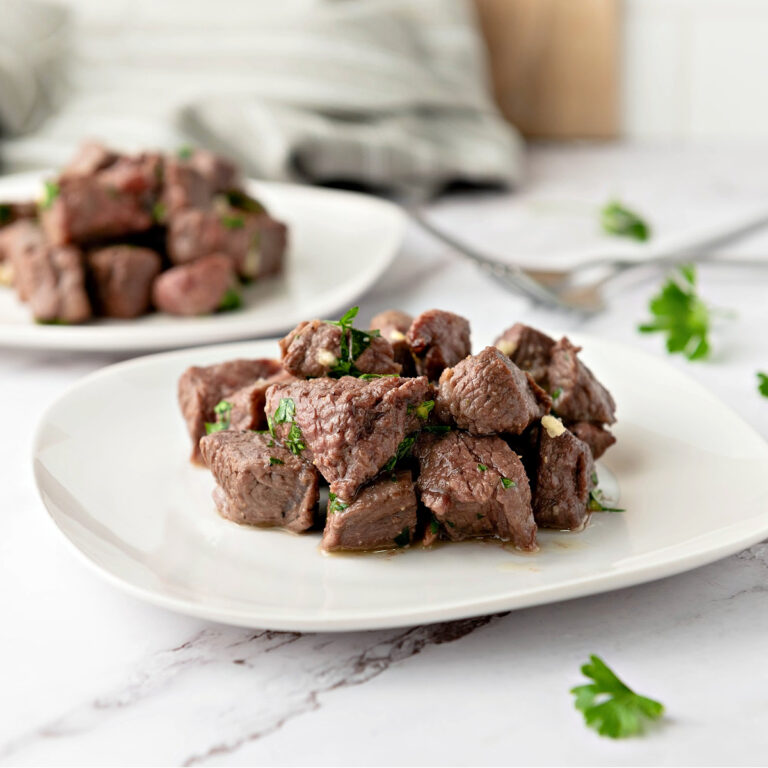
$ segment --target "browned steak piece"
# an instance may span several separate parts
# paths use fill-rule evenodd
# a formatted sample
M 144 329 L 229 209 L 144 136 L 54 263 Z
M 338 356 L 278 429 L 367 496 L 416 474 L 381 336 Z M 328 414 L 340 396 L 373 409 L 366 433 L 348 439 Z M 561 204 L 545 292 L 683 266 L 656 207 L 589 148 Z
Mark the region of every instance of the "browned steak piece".
M 346 376 L 339 379 L 321 378 L 274 385 L 267 392 L 266 412 L 272 419 L 276 435 L 284 443 L 292 443 L 305 459 L 313 462 L 330 485 L 331 491 L 344 501 L 351 501 L 360 486 L 375 477 L 396 454 L 398 447 L 406 436 L 420 428 L 422 421 L 414 409 L 431 395 L 431 388 L 425 377 L 405 379 L 391 377 L 366 380 Z
M 170 217 L 167 238 L 167 247 L 170 258 L 176 264 L 184 264 L 214 253 L 221 253 L 230 257 L 239 275 L 250 280 L 279 273 L 282 268 L 287 239 L 287 229 L 285 225 L 263 214 L 250 214 L 230 209 L 223 212 L 194 209 L 186 209 Z
M 553 349 L 547 376 L 549 388 L 553 398 L 553 408 L 559 417 L 571 422 L 582 421 L 591 421 L 607 423 L 615 423 L 615 403 L 611 395 L 595 377 L 591 370 L 578 359 L 579 347 L 575 347 L 567 338 L 562 338 Z
M 228 159 L 207 150 L 196 149 L 191 152 L 188 162 L 205 180 L 210 189 L 214 192 L 220 192 L 238 189 L 241 183 L 236 165 Z
M 450 312 L 433 309 L 422 313 L 415 318 L 406 335 L 406 340 L 414 355 L 417 374 L 426 375 L 431 381 L 436 381 L 444 369 L 454 365 L 471 353 L 469 322 L 464 318 Z
M 527 477 L 519 457 L 497 436 L 476 437 L 465 432 L 454 430 L 442 436 L 424 433 L 419 438 L 415 450 L 421 470 L 416 484 L 421 500 L 443 527 L 448 537 L 453 540 L 494 536 L 506 541 L 512 541 L 519 549 L 532 550 L 536 548 L 536 528 L 531 507 L 531 494 Z
M 588 445 L 592 453 L 594 459 L 600 458 L 616 441 L 614 435 L 599 423 L 580 421 L 568 425 L 568 429 L 578 438 Z
M 415 366 L 412 354 L 406 339 L 406 335 L 413 321 L 412 316 L 399 310 L 387 310 L 378 314 L 371 320 L 370 329 L 380 331 L 382 337 L 389 341 L 393 348 L 395 361 L 402 366 L 401 375 L 406 376 L 415 376 Z
M 87 321 L 91 316 L 91 308 L 86 289 L 82 252 L 73 246 L 58 247 L 46 246 L 32 249 L 21 259 L 15 261 L 16 281 L 25 293 L 35 321 L 46 323 L 76 324 Z
M 123 318 L 132 318 L 137 317 L 149 311 L 153 279 L 160 273 L 162 264 L 160 255 L 149 249 L 127 245 L 115 245 L 91 251 L 87 257 L 97 312 L 108 317 Z
M 278 362 L 274 361 L 274 373 L 268 374 L 265 370 L 265 377 L 256 380 L 228 396 L 227 400 L 232 406 L 230 417 L 231 428 L 235 430 L 265 430 L 268 426 L 265 410 L 266 400 L 266 391 L 271 385 L 294 380 L 292 376 L 282 368 Z
M 23 262 L 33 258 L 36 253 L 46 250 L 45 240 L 42 230 L 34 220 L 23 219 L 0 230 L 0 261 L 4 261 L 4 266 L 8 275 L 4 282 L 12 282 L 21 301 L 27 301 L 34 286 L 29 284 L 29 280 L 33 279 L 34 275 L 32 271 L 23 267 Z
M 303 321 L 279 342 L 283 367 L 293 375 L 300 378 L 315 378 L 325 376 L 340 363 L 342 356 L 341 344 L 342 330 L 340 326 L 319 320 Z M 400 374 L 400 365 L 394 361 L 394 354 L 391 344 L 381 336 L 367 336 L 367 347 L 354 361 L 355 368 L 362 373 L 393 374 Z M 349 331 L 347 337 L 347 351 L 351 351 Z
M 62 169 L 61 178 L 69 178 L 90 176 L 114 163 L 118 158 L 117 154 L 99 142 L 93 141 L 87 141 L 82 144 L 70 162 Z
M 211 470 L 218 485 L 212 494 L 220 516 L 238 523 L 266 527 L 282 527 L 295 532 L 305 531 L 313 525 L 318 498 L 318 476 L 315 468 L 295 456 L 291 452 L 280 446 L 268 435 L 251 432 L 222 431 L 204 437 L 200 442 L 201 453 L 205 462 Z
M 523 372 L 495 347 L 488 347 L 479 354 L 467 357 L 452 368 L 446 368 L 440 378 L 436 407 L 437 417 L 446 422 L 454 421 L 458 427 L 477 435 L 486 435 L 502 433 L 520 434 L 534 421 L 550 411 L 551 399 L 534 381 L 530 374 Z
M 55 245 L 86 242 L 102 238 L 117 237 L 149 229 L 154 225 L 153 210 L 157 198 L 162 170 L 161 157 L 146 154 L 133 157 L 121 157 L 106 168 L 88 176 L 74 176 L 61 178 L 56 185 L 49 186 L 49 197 L 41 212 L 41 221 L 48 240 Z
M 205 422 L 212 423 L 216 422 L 215 406 L 221 401 L 246 387 L 282 374 L 282 367 L 278 361 L 269 359 L 235 359 L 223 363 L 202 367 L 194 366 L 187 369 L 178 380 L 178 400 L 192 443 L 192 461 L 200 462 L 200 455 L 198 445 L 200 438 L 206 433 Z M 264 422 L 254 428 L 263 428 Z
M 328 513 L 322 541 L 322 548 L 328 551 L 345 550 L 379 550 L 405 546 L 411 542 L 417 523 L 417 502 L 410 470 L 404 470 L 389 474 L 385 474 L 360 490 L 354 500 L 349 505 L 336 499 L 329 502 Z
M 520 323 L 516 323 L 501 334 L 494 343 L 497 348 L 511 359 L 519 368 L 530 373 L 539 386 L 548 391 L 547 372 L 555 340 L 543 333 L 529 326 Z
M 162 205 L 161 214 L 163 219 L 173 215 L 186 208 L 204 208 L 209 206 L 213 200 L 214 192 L 208 180 L 188 162 L 175 158 L 165 158 L 163 180 Z
M 589 494 L 593 487 L 593 459 L 588 445 L 577 438 L 563 426 L 562 422 L 553 416 L 545 416 L 542 420 L 539 448 L 539 458 L 535 484 L 533 508 L 536 522 L 539 526 L 567 530 L 581 529 L 588 517 Z
M 159 310 L 173 315 L 192 316 L 210 314 L 218 309 L 230 291 L 238 291 L 238 285 L 231 261 L 226 255 L 214 254 L 191 263 L 174 267 L 160 274 L 154 281 L 152 292 L 152 301 Z

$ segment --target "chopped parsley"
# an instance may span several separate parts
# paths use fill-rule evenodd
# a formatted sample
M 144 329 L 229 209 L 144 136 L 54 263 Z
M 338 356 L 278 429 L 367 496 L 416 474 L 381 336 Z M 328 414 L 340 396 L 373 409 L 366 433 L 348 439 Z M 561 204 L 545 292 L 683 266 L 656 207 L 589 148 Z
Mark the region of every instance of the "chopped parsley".
M 273 417 L 268 417 L 269 430 L 272 436 L 276 437 L 274 428 L 276 424 L 290 423 L 290 428 L 288 434 L 283 440 L 285 447 L 289 449 L 294 455 L 299 456 L 306 447 L 300 427 L 295 422 L 295 403 L 292 398 L 281 398 Z
M 642 242 L 647 241 L 651 235 L 650 226 L 640 216 L 623 205 L 619 202 L 614 200 L 605 205 L 600 212 L 600 219 L 603 230 L 608 234 L 630 238 Z
M 194 151 L 190 145 L 182 145 L 177 151 L 177 157 L 182 160 L 187 161 L 191 159 Z
M 420 418 L 425 421 L 429 418 L 429 415 L 434 408 L 435 404 L 435 400 L 429 400 L 427 401 L 423 401 L 419 406 L 411 405 L 407 406 L 407 413 L 410 415 L 415 413 Z
M 505 477 L 501 477 L 501 482 L 502 486 L 506 489 L 517 486 L 517 483 L 509 478 Z
M 284 463 L 281 459 L 274 457 L 270 456 L 269 461 L 270 465 L 283 465 Z
M 636 693 L 617 677 L 601 658 L 595 655 L 590 655 L 590 662 L 581 667 L 581 671 L 586 677 L 594 682 L 572 688 L 570 692 L 575 696 L 574 706 L 583 713 L 586 725 L 595 730 L 602 736 L 617 739 L 642 734 L 644 722 L 656 720 L 664 714 L 664 706 L 659 702 Z
M 231 422 L 231 412 L 233 407 L 231 403 L 223 399 L 215 406 L 214 411 L 216 418 L 215 423 L 205 422 L 205 428 L 206 434 L 211 434 L 229 429 Z
M 597 488 L 590 491 L 589 499 L 587 507 L 591 511 L 614 512 L 624 512 L 626 509 L 614 508 L 604 505 L 603 500 L 604 502 L 603 492 Z
M 438 521 L 434 515 L 432 515 L 431 520 L 428 527 L 430 533 L 434 535 L 438 534 L 440 526 Z
M 451 528 L 455 528 L 456 526 L 457 525 L 453 522 L 449 520 L 446 520 L 447 525 L 451 527 Z
M 394 539 L 394 543 L 399 547 L 403 547 L 407 546 L 410 542 L 410 530 L 408 526 L 405 526 L 400 533 Z
M 669 353 L 682 353 L 691 361 L 704 359 L 711 353 L 708 338 L 710 326 L 710 309 L 699 297 L 696 292 L 696 273 L 694 265 L 684 265 L 679 268 L 679 274 L 671 275 L 662 287 L 659 293 L 650 300 L 649 308 L 654 320 L 637 326 L 641 333 L 661 332 L 667 334 L 666 346 Z
M 561 387 L 557 387 L 552 393 L 551 397 L 555 400 L 559 398 L 560 397 L 562 393 L 562 389 Z
M 393 470 L 398 463 L 410 455 L 412 449 L 417 437 L 415 433 L 404 438 L 397 447 L 396 452 L 387 462 L 383 468 L 384 472 Z
M 758 390 L 761 395 L 768 398 L 768 374 L 761 372 L 757 372 L 758 384 Z
M 60 188 L 59 184 L 53 181 L 44 181 L 44 190 L 43 197 L 40 203 L 40 209 L 45 210 L 50 209 L 56 199 L 60 193 Z
M 487 465 L 478 462 L 477 467 L 478 471 L 483 472 L 487 471 L 488 468 Z
M 341 328 L 340 345 L 340 354 L 338 359 L 328 372 L 330 376 L 337 378 L 347 375 L 359 377 L 362 373 L 355 367 L 355 362 L 370 345 L 372 338 L 380 336 L 380 330 L 371 330 L 365 331 L 353 328 L 353 324 L 360 307 L 354 306 L 347 311 L 338 321 L 327 321 L 332 325 Z
M 427 425 L 422 429 L 426 432 L 440 434 L 444 434 L 451 431 L 451 425 Z
M 221 217 L 221 222 L 224 227 L 229 230 L 242 229 L 245 225 L 245 221 L 243 217 L 238 215 L 225 215 Z
M 230 190 L 225 193 L 226 202 L 233 208 L 250 213 L 261 213 L 265 212 L 264 206 L 256 200 L 248 195 L 244 192 L 239 190 Z
M 477 513 L 476 518 L 477 516 L 477 520 L 481 520 L 485 518 L 485 515 L 481 513 Z
M 400 374 L 395 373 L 391 374 L 369 373 L 359 374 L 358 378 L 362 380 L 372 380 L 382 378 L 399 378 Z
M 218 310 L 221 311 L 229 311 L 237 309 L 242 306 L 242 299 L 240 291 L 237 287 L 231 287 L 225 293 L 219 305 Z
M 156 223 L 161 224 L 165 222 L 167 215 L 167 210 L 166 206 L 162 201 L 158 201 L 153 205 L 152 212 L 153 221 Z
M 349 504 L 338 499 L 337 495 L 333 493 L 329 493 L 329 498 L 328 513 L 332 514 L 346 510 L 348 508 Z
M 6 204 L 0 204 L 0 226 L 6 224 L 11 220 L 12 214 L 12 210 L 10 205 Z

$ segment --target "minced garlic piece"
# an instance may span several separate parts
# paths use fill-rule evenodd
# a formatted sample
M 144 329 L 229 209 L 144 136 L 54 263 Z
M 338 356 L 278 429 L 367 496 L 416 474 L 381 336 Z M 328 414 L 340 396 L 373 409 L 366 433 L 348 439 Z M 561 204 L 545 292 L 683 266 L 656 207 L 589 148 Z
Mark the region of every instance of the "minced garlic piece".
M 395 329 L 390 332 L 389 337 L 389 341 L 402 341 L 406 339 L 405 334 Z
M 337 364 L 337 358 L 330 350 L 322 349 L 318 351 L 316 358 L 319 365 L 330 368 Z
M 555 438 L 561 435 L 567 430 L 560 419 L 551 415 L 545 415 L 541 420 L 541 424 L 546 430 L 550 438 Z
M 515 352 L 517 345 L 512 341 L 505 339 L 501 339 L 496 345 L 499 350 L 505 355 L 510 356 Z

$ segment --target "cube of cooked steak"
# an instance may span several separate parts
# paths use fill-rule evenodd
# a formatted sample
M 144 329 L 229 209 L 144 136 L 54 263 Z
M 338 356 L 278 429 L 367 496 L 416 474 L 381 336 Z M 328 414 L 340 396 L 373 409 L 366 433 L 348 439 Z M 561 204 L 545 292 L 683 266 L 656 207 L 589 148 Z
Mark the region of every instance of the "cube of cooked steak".
M 36 321 L 46 323 L 78 324 L 91 318 L 91 308 L 86 289 L 82 254 L 77 248 L 70 246 L 63 247 L 45 246 L 26 252 L 23 258 L 15 260 L 15 270 L 17 283 L 24 292 Z
M 231 429 L 238 430 L 250 429 L 255 430 L 263 430 L 268 427 L 265 410 L 266 400 L 266 390 L 273 384 L 291 381 L 295 379 L 274 360 L 275 366 L 274 373 L 267 375 L 247 385 L 227 396 L 227 401 L 231 404 L 230 421 Z
M 594 459 L 600 458 L 616 441 L 616 437 L 601 424 L 587 421 L 574 422 L 568 425 L 568 429 L 578 438 L 588 445 L 592 453 Z
M 539 386 L 548 391 L 547 372 L 555 340 L 543 333 L 531 327 L 521 323 L 516 323 L 501 334 L 494 343 L 497 348 L 511 359 L 519 368 L 530 373 Z
M 574 530 L 579 529 L 585 524 L 589 515 L 588 505 L 590 492 L 594 485 L 592 477 L 594 470 L 593 459 L 588 445 L 569 432 L 558 418 L 548 415 L 543 418 L 540 436 L 538 469 L 536 475 L 533 506 L 536 523 L 543 527 Z
M 187 369 L 180 378 L 178 384 L 178 400 L 192 443 L 192 461 L 200 462 L 199 439 L 206 434 L 205 422 L 212 423 L 216 421 L 215 406 L 221 401 L 250 385 L 262 382 L 266 386 L 272 383 L 269 379 L 283 375 L 283 369 L 278 361 L 269 359 L 235 359 L 223 363 L 202 367 L 194 366 Z M 248 428 L 261 429 L 266 427 L 266 418 L 261 422 Z
M 187 264 L 176 266 L 162 273 L 155 279 L 152 290 L 152 300 L 157 309 L 170 314 L 184 316 L 206 315 L 216 311 L 221 305 L 228 293 L 239 289 L 237 280 L 230 258 L 221 254 L 215 254 Z
M 285 369 L 295 376 L 301 378 L 315 378 L 325 376 L 342 361 L 341 341 L 342 337 L 342 330 L 340 326 L 319 320 L 302 322 L 279 342 L 282 362 Z M 362 339 L 368 346 L 353 361 L 356 369 L 363 373 L 398 374 L 402 368 L 394 360 L 394 354 L 391 344 L 383 337 L 366 334 Z M 348 356 L 352 351 L 349 331 L 346 336 Z
M 89 242 L 101 238 L 117 237 L 150 229 L 154 225 L 153 210 L 159 190 L 159 180 L 162 174 L 162 165 L 160 156 L 147 154 L 134 157 L 121 157 L 109 166 L 88 176 L 73 176 L 61 178 L 51 194 L 51 198 L 41 212 L 41 220 L 47 239 L 55 245 Z
M 34 278 L 33 270 L 23 268 L 23 262 L 33 258 L 35 254 L 46 249 L 44 234 L 38 224 L 32 220 L 23 219 L 0 230 L 0 252 L 3 256 L 9 279 L 13 284 L 20 301 L 27 301 L 34 286 L 28 282 Z
M 432 309 L 422 313 L 414 319 L 406 335 L 406 340 L 414 355 L 416 370 L 419 375 L 425 375 L 432 381 L 436 381 L 444 369 L 454 365 L 471 353 L 469 322 L 465 318 L 450 312 Z
M 165 216 L 170 217 L 182 210 L 189 208 L 204 208 L 210 205 L 213 199 L 214 192 L 208 180 L 188 162 L 176 158 L 168 157 L 164 163 L 162 202 Z
M 240 274 L 244 277 L 255 279 L 269 277 L 279 274 L 283 271 L 285 254 L 287 249 L 288 237 L 288 228 L 284 223 L 264 214 L 254 216 L 254 223 L 255 231 L 252 238 L 250 249 L 243 260 L 238 262 L 240 266 Z
M 417 523 L 417 502 L 410 470 L 404 470 L 389 474 L 385 474 L 360 490 L 352 502 L 346 505 L 337 500 L 330 502 L 321 547 L 327 551 L 348 550 L 380 550 L 404 546 L 411 542 Z
M 413 321 L 412 316 L 399 310 L 387 310 L 378 314 L 371 320 L 370 329 L 380 331 L 382 337 L 389 341 L 393 348 L 395 361 L 402 366 L 401 375 L 406 376 L 415 376 L 415 366 L 412 354 L 406 339 L 406 335 Z
M 70 162 L 62 169 L 61 178 L 68 178 L 90 176 L 114 163 L 118 158 L 117 154 L 99 142 L 93 141 L 87 141 L 82 144 Z
M 235 164 L 228 159 L 207 150 L 196 149 L 191 152 L 188 162 L 206 181 L 210 189 L 214 192 L 221 192 L 238 189 L 240 185 L 239 173 Z
M 125 245 L 115 245 L 91 251 L 87 258 L 97 311 L 104 316 L 118 318 L 132 318 L 137 317 L 149 311 L 153 281 L 161 271 L 162 264 L 161 257 L 156 252 L 149 249 Z
M 553 348 L 547 375 L 550 391 L 553 396 L 553 408 L 560 417 L 568 421 L 593 421 L 607 423 L 615 423 L 615 403 L 611 395 L 595 377 L 591 370 L 578 359 L 579 347 L 575 347 L 567 338 L 562 338 Z
M 295 532 L 305 531 L 313 525 L 318 496 L 318 477 L 316 469 L 280 446 L 268 435 L 251 432 L 222 431 L 208 435 L 200 441 L 201 455 L 212 472 L 218 485 L 212 494 L 220 516 L 238 523 L 266 527 L 282 527 Z
M 423 422 L 414 409 L 431 396 L 431 388 L 426 378 L 403 379 L 392 377 L 367 380 L 346 376 L 339 379 L 321 378 L 274 385 L 267 392 L 266 412 L 271 417 L 277 438 L 284 443 L 292 443 L 296 451 L 309 461 L 313 462 L 330 485 L 331 491 L 344 501 L 351 501 L 359 487 L 376 476 L 397 453 L 398 447 L 407 435 L 418 430 Z
M 495 347 L 486 347 L 481 353 L 466 358 L 452 368 L 446 368 L 441 375 L 436 403 L 436 411 L 440 419 L 447 422 L 454 421 L 458 427 L 478 436 L 502 433 L 520 434 L 534 421 L 550 411 L 551 398 L 536 384 L 531 375 L 522 371 Z
M 493 536 L 512 542 L 522 550 L 536 549 L 536 529 L 531 506 L 531 494 L 527 477 L 520 459 L 498 436 L 477 437 L 461 431 L 454 430 L 442 436 L 422 433 L 414 450 L 421 469 L 417 482 L 417 488 L 422 502 L 443 526 L 448 537 L 453 540 Z

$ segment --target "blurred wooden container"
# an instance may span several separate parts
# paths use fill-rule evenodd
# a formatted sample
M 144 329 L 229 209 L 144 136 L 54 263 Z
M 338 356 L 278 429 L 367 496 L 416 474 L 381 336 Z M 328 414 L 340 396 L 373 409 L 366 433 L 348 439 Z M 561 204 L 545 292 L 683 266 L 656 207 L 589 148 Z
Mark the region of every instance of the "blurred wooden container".
M 487 42 L 495 96 L 504 115 L 527 136 L 545 138 L 613 138 L 619 133 L 619 0 L 475 0 L 482 29 Z

